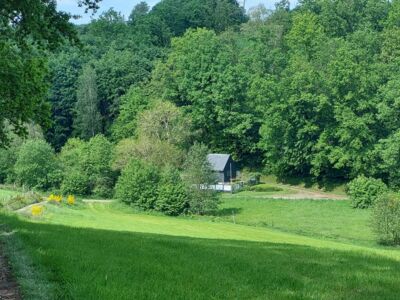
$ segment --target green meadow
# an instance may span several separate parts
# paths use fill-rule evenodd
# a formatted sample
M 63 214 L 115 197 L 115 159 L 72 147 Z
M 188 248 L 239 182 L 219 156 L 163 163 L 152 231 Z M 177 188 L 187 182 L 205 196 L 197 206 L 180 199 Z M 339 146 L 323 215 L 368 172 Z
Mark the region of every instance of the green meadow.
M 232 195 L 224 195 L 224 200 L 219 211 L 216 216 L 218 220 L 260 227 L 265 227 L 298 234 L 320 238 L 370 245 L 376 244 L 376 240 L 370 224 L 370 210 L 352 209 L 349 200 L 342 200 L 338 201 L 330 200 L 290 200 L 268 199 L 268 195 L 263 195 L 263 193 L 252 193 L 244 192 Z
M 176 218 L 136 212 L 117 203 L 103 203 L 79 204 L 72 207 L 47 204 L 44 215 L 39 218 L 31 218 L 27 209 L 26 216 L 2 215 L 3 230 L 8 232 L 2 238 L 26 299 L 107 299 L 381 299 L 398 299 L 400 271 L 400 249 L 379 246 L 373 241 L 374 235 L 368 225 L 368 211 L 352 210 L 347 201 L 287 200 L 272 200 L 256 198 L 263 193 L 247 193 L 224 196 L 220 209 L 215 216 L 201 217 L 182 217 Z M 235 210 L 236 225 L 227 211 Z M 276 220 L 273 226 L 267 222 L 273 215 Z M 350 220 L 343 224 L 343 219 Z

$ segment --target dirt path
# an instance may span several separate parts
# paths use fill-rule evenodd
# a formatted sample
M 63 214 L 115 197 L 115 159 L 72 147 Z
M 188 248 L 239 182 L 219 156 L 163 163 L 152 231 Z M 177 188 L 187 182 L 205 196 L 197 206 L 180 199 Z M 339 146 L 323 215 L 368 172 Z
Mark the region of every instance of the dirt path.
M 18 300 L 22 299 L 19 290 L 19 288 L 11 273 L 11 271 L 6 259 L 4 255 L 2 255 L 2 250 L 0 246 L 0 299 L 3 300 Z
M 95 203 L 110 204 L 114 202 L 114 200 L 104 200 L 88 199 L 83 199 L 82 202 L 87 203 Z
M 43 202 L 34 203 L 23 207 L 15 211 L 19 213 L 23 212 L 26 212 L 34 206 L 39 205 L 39 206 L 43 206 L 48 202 L 46 201 L 41 201 Z M 1 297 L 0 299 L 1 300 Z
M 298 200 L 302 199 L 321 200 L 325 199 L 336 200 L 346 200 L 347 198 L 346 196 L 342 195 L 338 195 L 320 191 L 313 191 L 308 189 L 286 185 L 280 185 L 283 187 L 290 190 L 294 191 L 296 193 L 290 194 L 286 194 L 272 195 L 271 198 L 275 199 L 279 199 Z

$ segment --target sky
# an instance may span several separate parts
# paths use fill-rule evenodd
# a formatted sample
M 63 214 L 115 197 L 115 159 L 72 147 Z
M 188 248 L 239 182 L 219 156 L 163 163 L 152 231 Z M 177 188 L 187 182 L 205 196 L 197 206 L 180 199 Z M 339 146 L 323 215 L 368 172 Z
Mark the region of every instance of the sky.
M 135 5 L 143 0 L 103 0 L 100 4 L 100 9 L 94 16 L 95 18 L 103 11 L 107 10 L 112 7 L 117 11 L 121 12 L 127 19 L 132 9 Z M 68 12 L 74 15 L 80 15 L 83 17 L 73 22 L 79 24 L 89 23 L 91 17 L 91 13 L 85 14 L 83 8 L 79 8 L 77 4 L 77 0 L 58 0 L 58 9 L 62 11 Z M 274 8 L 274 3 L 278 0 L 246 0 L 246 9 L 257 5 L 261 3 L 265 5 L 268 8 Z M 145 0 L 150 6 L 156 4 L 160 0 Z M 297 0 L 290 0 L 291 4 L 293 5 L 297 3 Z M 239 0 L 240 3 L 244 0 Z

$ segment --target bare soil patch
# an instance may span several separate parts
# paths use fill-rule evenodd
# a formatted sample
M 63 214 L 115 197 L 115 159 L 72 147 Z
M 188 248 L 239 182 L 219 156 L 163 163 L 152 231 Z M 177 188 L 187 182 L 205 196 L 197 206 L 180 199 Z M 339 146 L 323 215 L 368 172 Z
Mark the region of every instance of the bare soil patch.
M 0 299 L 3 300 L 17 300 L 22 299 L 20 294 L 19 287 L 15 280 L 13 276 L 9 265 L 6 258 L 2 253 L 2 246 L 0 246 Z

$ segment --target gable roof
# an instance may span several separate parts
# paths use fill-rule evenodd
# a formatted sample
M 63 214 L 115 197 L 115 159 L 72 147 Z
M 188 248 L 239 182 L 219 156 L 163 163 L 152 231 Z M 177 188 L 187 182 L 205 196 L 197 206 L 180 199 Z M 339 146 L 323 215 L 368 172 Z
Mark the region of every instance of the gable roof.
M 209 154 L 208 153 L 207 158 L 212 167 L 214 171 L 224 171 L 225 168 L 229 160 L 230 156 L 229 154 Z

